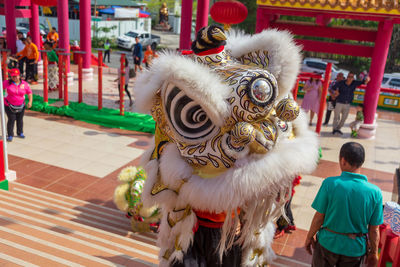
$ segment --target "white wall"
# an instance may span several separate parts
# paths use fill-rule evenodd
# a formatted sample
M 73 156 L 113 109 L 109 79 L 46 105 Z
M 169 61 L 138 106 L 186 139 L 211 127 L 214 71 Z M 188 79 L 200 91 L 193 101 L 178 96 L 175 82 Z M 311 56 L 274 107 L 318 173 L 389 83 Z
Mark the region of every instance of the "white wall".
M 97 27 L 108 27 L 117 26 L 117 29 L 112 30 L 108 33 L 99 33 L 99 37 L 117 37 L 127 32 L 134 30 L 138 30 L 150 32 L 151 30 L 151 18 L 138 18 L 134 20 L 120 20 L 100 21 L 96 22 L 92 20 L 92 28 L 97 22 Z M 70 40 L 80 40 L 80 35 L 79 20 L 69 20 L 69 24 Z M 59 28 L 57 18 L 53 17 L 47 17 L 39 16 L 39 23 L 48 26 L 47 19 L 52 26 Z M 4 16 L 0 16 L 0 29 L 6 26 Z M 28 22 L 28 19 L 17 18 L 16 21 L 17 25 L 21 22 Z M 94 33 L 92 29 L 91 34 L 93 38 Z

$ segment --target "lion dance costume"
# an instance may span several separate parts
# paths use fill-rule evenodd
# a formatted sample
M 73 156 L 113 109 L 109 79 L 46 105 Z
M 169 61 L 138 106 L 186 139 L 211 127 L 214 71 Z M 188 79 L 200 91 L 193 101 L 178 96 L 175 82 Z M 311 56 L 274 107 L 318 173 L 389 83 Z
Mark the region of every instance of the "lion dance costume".
M 306 118 L 290 95 L 298 73 L 301 59 L 299 47 L 295 45 L 289 33 L 270 30 L 252 36 L 234 32 L 225 33 L 219 26 L 209 26 L 200 30 L 192 46 L 193 54 L 185 56 L 166 52 L 154 61 L 150 69 L 140 74 L 135 84 L 136 102 L 140 111 L 151 113 L 156 123 L 154 146 L 143 155 L 142 164 L 148 176 L 141 195 L 145 207 L 160 206 L 162 216 L 158 236 L 160 266 L 263 266 L 271 263 L 275 255 L 271 248 L 274 231 L 273 221 L 280 216 L 283 205 L 290 196 L 292 181 L 300 173 L 309 173 L 315 168 L 318 157 L 318 144 L 316 135 L 307 128 Z

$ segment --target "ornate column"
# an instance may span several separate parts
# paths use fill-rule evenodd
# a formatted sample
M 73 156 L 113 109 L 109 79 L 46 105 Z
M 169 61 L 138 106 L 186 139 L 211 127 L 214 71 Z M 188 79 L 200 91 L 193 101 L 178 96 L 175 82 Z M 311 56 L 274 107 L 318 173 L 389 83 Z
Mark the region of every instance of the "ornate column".
M 264 8 L 259 7 L 257 8 L 256 21 L 256 33 L 258 33 L 268 28 L 269 27 L 270 19 L 270 15 L 266 13 Z
M 69 26 L 69 11 L 68 0 L 58 0 L 57 10 L 58 16 L 58 22 L 59 44 L 59 48 L 63 49 L 65 52 L 70 53 Z M 66 64 L 67 71 L 68 75 L 68 83 L 71 84 L 73 83 L 73 74 L 70 70 L 70 56 L 65 55 L 64 57 L 67 57 Z
M 33 43 L 37 46 L 39 50 L 43 48 L 40 47 L 40 40 L 41 36 L 40 36 L 39 15 L 39 9 L 38 5 L 37 5 L 32 2 L 31 3 L 31 18 L 29 19 L 30 33 L 32 40 Z M 39 52 L 38 71 L 39 74 L 43 73 L 43 61 L 41 60 L 41 56 Z
M 39 48 L 37 49 L 41 49 L 40 44 L 40 37 L 39 18 L 39 9 L 38 5 L 31 3 L 31 18 L 29 19 L 30 29 L 30 34 L 32 38 L 33 43 Z
M 4 4 L 5 15 L 6 23 L 6 32 L 7 32 L 6 36 L 7 48 L 11 49 L 12 53 L 16 53 L 16 41 L 17 37 L 16 32 L 16 26 L 15 7 L 15 3 L 16 2 L 7 0 L 3 2 Z
M 197 5 L 196 25 L 196 32 L 197 32 L 202 28 L 208 25 L 209 6 L 209 0 L 198 0 Z
M 93 80 L 93 68 L 91 68 L 91 52 L 92 48 L 91 43 L 91 0 L 80 0 L 79 4 L 80 16 L 80 49 L 86 53 L 81 55 L 83 60 L 83 67 L 82 71 L 83 75 L 82 75 L 84 80 Z
M 182 49 L 190 49 L 191 43 L 191 33 L 192 15 L 192 11 L 193 5 L 192 0 L 182 0 L 181 24 L 180 43 L 179 47 L 182 51 Z
M 375 120 L 380 91 L 381 84 L 384 73 L 386 61 L 388 53 L 394 23 L 390 20 L 386 20 L 379 23 L 375 45 L 373 52 L 369 74 L 371 79 L 367 86 L 365 93 L 364 104 L 364 123 L 360 128 L 358 136 L 362 138 L 373 138 L 375 135 L 377 125 Z

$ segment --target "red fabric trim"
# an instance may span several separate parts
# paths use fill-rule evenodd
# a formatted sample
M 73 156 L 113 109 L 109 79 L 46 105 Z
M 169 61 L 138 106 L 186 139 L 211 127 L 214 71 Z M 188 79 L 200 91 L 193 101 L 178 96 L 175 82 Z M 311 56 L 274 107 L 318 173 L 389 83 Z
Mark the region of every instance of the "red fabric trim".
M 224 50 L 224 46 L 220 46 L 220 47 L 215 48 L 204 51 L 196 54 L 196 55 L 201 56 L 209 55 L 212 54 L 216 54 L 222 52 Z
M 222 223 L 224 222 L 226 217 L 226 213 L 225 212 L 219 213 L 214 213 L 206 211 L 194 210 L 195 213 L 197 217 L 205 219 L 218 223 Z
M 193 51 L 191 50 L 182 50 L 181 53 L 183 55 L 188 55 L 193 54 Z
M 210 222 L 199 220 L 198 221 L 198 225 L 199 225 L 209 228 L 222 228 L 222 227 L 224 223 L 222 222 L 216 223 L 218 222 Z
M 199 227 L 199 223 L 197 220 L 196 223 L 192 230 L 194 234 L 195 233 L 196 233 Z

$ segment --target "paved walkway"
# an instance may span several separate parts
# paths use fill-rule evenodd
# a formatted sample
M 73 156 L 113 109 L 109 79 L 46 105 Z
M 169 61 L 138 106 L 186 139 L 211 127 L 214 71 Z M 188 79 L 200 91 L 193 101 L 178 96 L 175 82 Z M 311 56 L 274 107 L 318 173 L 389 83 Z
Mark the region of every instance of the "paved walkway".
M 0 265 L 7 263 L 7 266 L 26 266 L 26 262 L 42 266 L 64 260 L 54 265 L 72 266 L 70 262 L 88 266 L 93 264 L 100 265 L 118 264 L 128 266 L 139 266 L 143 263 L 150 265 L 157 263 L 155 256 L 157 252 L 154 236 L 135 235 L 129 231 L 129 223 L 121 213 L 117 211 L 112 201 L 113 192 L 117 184 L 116 177 L 120 170 L 127 166 L 138 164 L 140 156 L 151 141 L 151 135 L 118 129 L 111 129 L 74 120 L 68 118 L 28 111 L 24 119 L 26 139 L 15 139 L 9 145 L 9 155 L 10 169 L 15 170 L 18 178 L 16 182 L 12 183 L 10 192 L 0 194 L 0 230 L 8 235 L 0 234 Z M 323 157 L 315 172 L 310 175 L 304 175 L 300 185 L 296 189 L 292 204 L 295 220 L 298 230 L 274 241 L 273 248 L 280 257 L 275 266 L 308 266 L 310 259 L 302 246 L 314 212 L 310 205 L 324 177 L 340 174 L 338 163 L 338 150 L 343 143 L 351 140 L 348 125 L 343 128 L 345 133 L 343 137 L 332 136 L 330 127 L 323 127 L 320 139 Z M 363 171 L 368 176 L 370 181 L 382 189 L 385 201 L 391 200 L 394 170 L 400 166 L 400 113 L 379 112 L 377 136 L 375 140 L 359 140 L 366 148 L 367 156 Z M 113 237 L 118 246 L 104 241 L 109 239 Z M 150 244 L 150 247 L 143 248 L 142 240 Z M 92 82 L 87 84 L 91 88 L 96 88 L 96 83 Z M 120 244 L 131 247 L 131 251 L 123 249 Z M 95 102 L 89 94 L 84 99 Z M 353 109 L 348 121 L 354 118 Z M 90 250 L 87 242 L 94 244 Z M 142 253 L 148 251 L 151 255 Z

